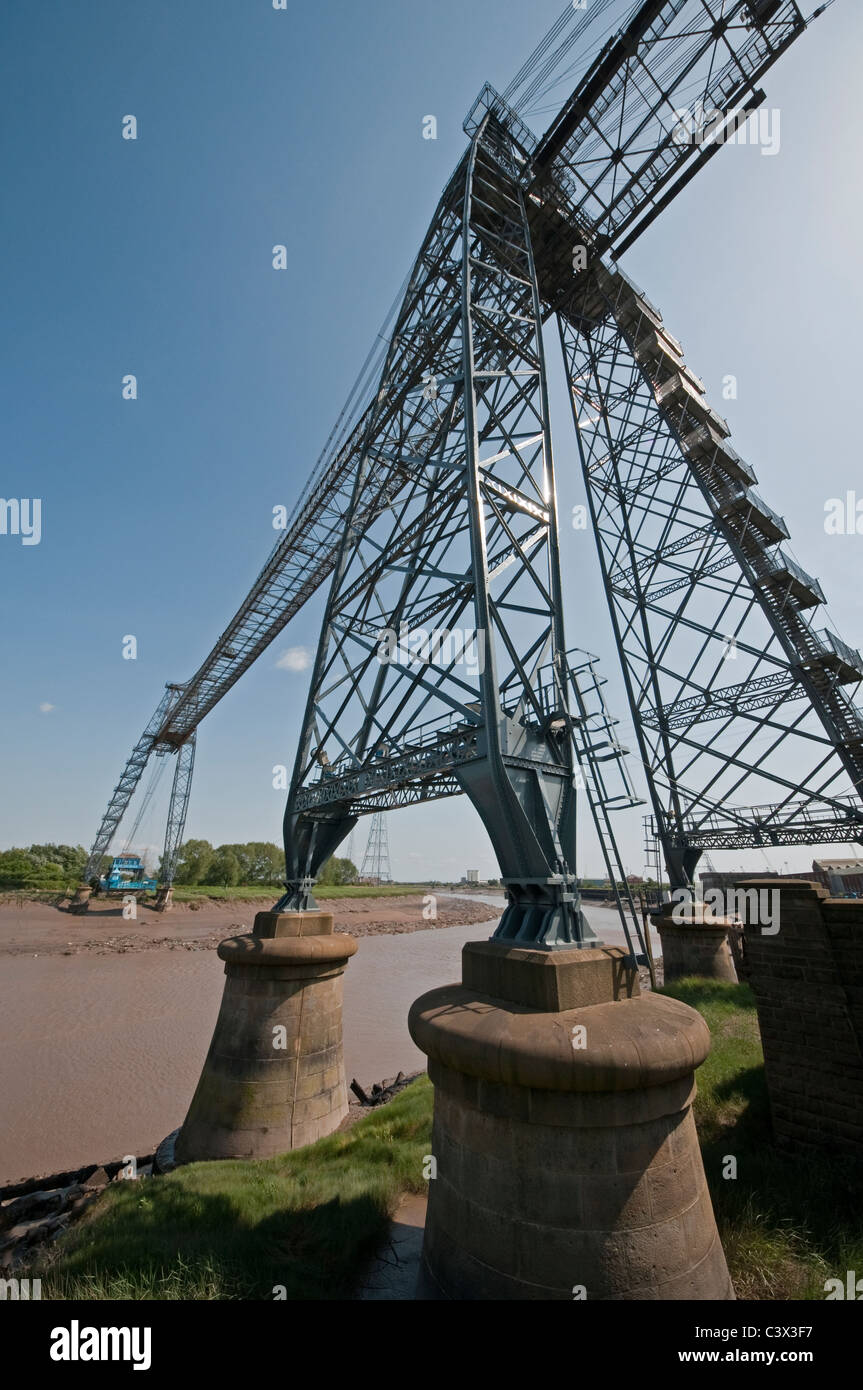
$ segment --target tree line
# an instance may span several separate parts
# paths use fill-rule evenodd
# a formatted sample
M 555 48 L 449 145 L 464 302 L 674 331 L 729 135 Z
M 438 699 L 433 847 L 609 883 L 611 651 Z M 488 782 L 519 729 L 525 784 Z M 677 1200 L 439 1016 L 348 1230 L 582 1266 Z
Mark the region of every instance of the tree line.
M 182 845 L 174 880 L 175 884 L 187 886 L 280 886 L 285 875 L 284 849 L 271 842 L 249 842 L 245 844 L 226 844 L 215 847 L 205 840 L 192 839 Z M 322 869 L 316 882 L 326 885 L 350 884 L 356 881 L 358 872 L 352 861 L 333 856 Z
M 64 885 L 68 882 L 81 880 L 89 853 L 83 846 L 72 846 L 61 844 L 34 844 L 28 848 L 16 847 L 0 852 L 0 883 L 22 883 L 51 886 Z
M 253 842 L 215 846 L 206 840 L 192 839 L 182 844 L 174 882 L 189 886 L 229 886 L 248 885 L 279 886 L 285 878 L 284 848 L 269 842 Z M 34 844 L 28 848 L 16 847 L 0 852 L 0 884 L 9 886 L 60 887 L 82 879 L 89 853 L 84 847 L 59 844 Z M 355 883 L 359 872 L 350 859 L 333 856 L 323 868 L 317 881 L 325 885 L 341 885 Z M 103 855 L 99 869 L 100 876 L 107 873 L 112 863 L 112 855 Z M 158 876 L 161 880 L 163 866 L 160 861 Z

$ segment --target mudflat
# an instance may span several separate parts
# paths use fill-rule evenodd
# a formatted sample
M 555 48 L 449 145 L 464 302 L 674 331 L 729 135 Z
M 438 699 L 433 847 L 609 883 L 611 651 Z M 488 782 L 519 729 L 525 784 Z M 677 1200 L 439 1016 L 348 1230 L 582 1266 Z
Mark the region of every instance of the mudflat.
M 0 902 L 0 955 L 63 955 L 121 953 L 133 951 L 214 949 L 223 938 L 251 929 L 256 913 L 273 905 L 268 899 L 213 901 L 202 904 L 177 904 L 162 914 L 138 902 L 135 919 L 124 918 L 121 900 L 95 898 L 84 915 L 72 915 L 59 904 L 24 900 L 19 902 L 11 894 L 6 902 Z M 472 924 L 489 919 L 489 905 L 467 899 L 439 896 L 432 905 L 425 894 L 323 900 L 322 909 L 333 912 L 336 931 L 358 936 L 386 935 Z M 427 916 L 433 907 L 436 915 Z

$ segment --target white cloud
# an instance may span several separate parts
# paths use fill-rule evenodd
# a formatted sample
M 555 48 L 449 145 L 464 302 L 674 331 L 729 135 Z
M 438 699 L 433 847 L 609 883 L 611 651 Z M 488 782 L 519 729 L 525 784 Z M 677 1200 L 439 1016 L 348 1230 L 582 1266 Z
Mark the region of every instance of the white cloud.
M 277 659 L 276 668 L 297 672 L 306 671 L 312 664 L 312 653 L 310 649 L 305 647 L 290 647 Z
M 55 706 L 51 703 L 47 702 L 42 702 L 39 706 L 40 712 L 44 713 L 48 713 L 54 710 Z

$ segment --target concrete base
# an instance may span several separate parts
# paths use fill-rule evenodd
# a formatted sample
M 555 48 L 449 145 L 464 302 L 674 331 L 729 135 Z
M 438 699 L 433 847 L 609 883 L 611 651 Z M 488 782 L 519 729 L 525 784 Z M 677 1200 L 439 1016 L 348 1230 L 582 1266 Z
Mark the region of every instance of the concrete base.
M 68 909 L 69 912 L 75 914 L 83 914 L 87 912 L 92 890 L 89 884 L 79 884 L 74 895 L 71 900 Z
M 178 1164 L 206 1159 L 267 1157 L 309 1144 L 338 1128 L 347 1111 L 342 1039 L 342 979 L 347 961 L 358 949 L 354 938 L 333 934 L 333 916 L 322 912 L 286 913 L 257 913 L 253 933 L 224 940 L 217 949 L 227 977 L 221 1008 L 203 1072 L 174 1150 Z
M 433 1143 L 438 1175 L 431 1181 L 419 1297 L 464 1300 L 612 1300 L 731 1299 L 734 1295 L 717 1231 L 691 1111 L 695 1069 L 709 1053 L 709 1032 L 700 1014 L 675 1000 L 639 992 L 637 976 L 626 968 L 620 948 L 540 952 L 483 942 L 464 947 L 463 983 L 432 991 L 413 1004 L 408 1025 L 415 1042 L 428 1055 L 435 1096 Z
M 671 921 L 669 914 L 661 913 L 652 917 L 659 934 L 662 948 L 664 982 L 669 983 L 677 979 L 694 976 L 737 983 L 738 977 L 728 937 L 728 927 L 735 924 L 726 919 L 706 914 L 699 919 L 678 924 Z
M 173 891 L 172 887 L 159 887 L 157 891 L 152 909 L 160 912 L 170 910 L 173 905 Z

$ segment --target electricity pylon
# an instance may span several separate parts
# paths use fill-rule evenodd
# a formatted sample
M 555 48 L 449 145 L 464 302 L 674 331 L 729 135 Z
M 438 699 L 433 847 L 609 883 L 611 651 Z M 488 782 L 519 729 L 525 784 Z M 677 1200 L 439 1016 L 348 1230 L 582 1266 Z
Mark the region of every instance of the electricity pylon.
M 392 882 L 386 820 L 384 812 L 379 811 L 373 814 L 370 822 L 368 840 L 362 864 L 360 878 L 376 885 Z

